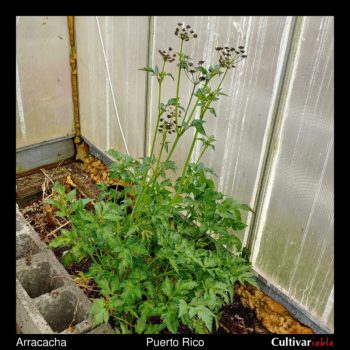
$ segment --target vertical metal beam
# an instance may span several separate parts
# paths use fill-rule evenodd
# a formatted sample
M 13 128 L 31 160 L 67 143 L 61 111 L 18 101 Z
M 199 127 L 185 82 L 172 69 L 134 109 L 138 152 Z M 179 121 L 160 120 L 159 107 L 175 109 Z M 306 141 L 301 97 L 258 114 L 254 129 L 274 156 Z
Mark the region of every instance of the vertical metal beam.
M 80 126 L 79 111 L 78 89 L 77 74 L 77 58 L 75 44 L 75 29 L 74 16 L 67 16 L 69 33 L 70 43 L 70 58 L 71 72 L 72 92 L 74 112 L 74 120 L 75 134 L 74 143 L 78 145 L 81 141 L 80 135 L 81 136 Z
M 294 67 L 296 54 L 298 49 L 301 37 L 301 32 L 303 25 L 304 17 L 297 17 L 293 19 L 292 27 L 293 26 L 289 36 L 285 62 L 284 61 L 283 73 L 279 88 L 279 96 L 275 105 L 273 113 L 273 118 L 271 122 L 266 149 L 264 155 L 263 166 L 259 181 L 258 192 L 254 203 L 255 213 L 253 217 L 248 236 L 247 245 L 248 249 L 252 252 L 256 239 L 262 216 L 262 212 L 269 182 L 273 163 L 276 159 L 278 150 L 276 149 L 276 145 L 278 145 L 283 118 L 287 95 L 290 87 L 291 75 Z

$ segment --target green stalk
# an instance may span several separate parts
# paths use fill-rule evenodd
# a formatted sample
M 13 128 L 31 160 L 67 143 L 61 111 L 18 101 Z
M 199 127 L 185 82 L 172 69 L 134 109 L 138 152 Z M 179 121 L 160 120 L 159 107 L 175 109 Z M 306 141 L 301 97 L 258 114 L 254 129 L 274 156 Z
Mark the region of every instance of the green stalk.
M 158 176 L 158 170 L 160 163 L 160 161 L 164 147 L 166 138 L 166 129 L 164 129 L 163 134 L 162 144 L 161 147 L 157 161 L 156 167 L 154 173 L 149 183 L 151 183 L 152 178 L 153 178 L 152 184 L 153 186 Z
M 174 273 L 174 270 L 169 270 L 171 271 L 167 271 L 157 276 L 157 278 L 167 275 Z
M 150 154 L 151 160 L 152 158 L 156 141 L 157 137 L 157 133 L 159 125 L 160 118 L 162 114 L 161 108 L 160 106 L 161 102 L 161 98 L 162 86 L 163 79 L 162 79 L 157 83 L 159 84 L 158 97 L 158 115 L 155 129 L 153 137 L 152 145 Z M 160 74 L 162 74 L 164 72 L 165 64 L 165 60 L 163 63 L 162 69 Z
M 204 146 L 200 154 L 200 155 L 197 160 L 195 164 L 198 165 L 200 160 L 204 154 L 208 147 L 208 145 L 207 145 L 205 146 Z M 188 183 L 193 177 L 194 176 L 190 176 L 185 182 L 186 183 Z
M 182 38 L 180 48 L 179 65 L 177 81 L 176 94 L 176 107 L 175 112 L 176 130 L 177 134 L 179 134 L 178 125 L 178 100 L 180 83 L 182 66 L 182 52 L 184 40 Z
M 165 160 L 164 163 L 168 161 L 171 157 L 173 153 L 176 148 L 178 142 L 182 135 L 183 135 L 184 131 L 183 131 L 178 134 L 177 134 L 175 139 Z M 199 99 L 198 98 L 194 106 L 190 115 L 190 118 L 193 114 L 195 109 L 196 108 L 199 101 Z M 182 128 L 182 125 L 181 126 Z
M 181 130 L 185 121 L 186 116 L 190 106 L 191 101 L 194 95 L 195 86 L 194 85 L 191 95 L 190 100 L 187 107 L 184 117 L 184 118 L 180 127 L 180 129 L 181 131 L 177 134 L 172 146 L 164 162 L 167 162 L 171 157 L 173 153 L 176 148 L 178 142 L 181 136 L 184 134 L 185 130 Z M 199 98 L 197 98 L 197 100 L 194 105 L 188 118 L 187 122 L 189 123 L 191 120 L 193 116 L 199 102 Z M 207 80 L 204 86 L 205 86 L 209 83 L 208 82 Z
M 182 173 L 181 177 L 180 184 L 179 188 L 181 188 L 185 174 L 187 170 L 188 165 L 196 142 L 197 141 L 198 133 L 199 133 L 196 129 L 196 131 L 193 138 L 189 152 L 186 159 L 184 167 Z M 201 110 L 200 119 L 202 120 L 206 111 L 209 107 L 209 106 L 212 101 L 210 101 L 207 106 L 203 109 Z
M 187 106 L 186 110 L 184 114 L 183 120 L 181 126 L 182 128 L 182 125 L 186 117 L 191 103 L 193 98 L 196 86 L 194 83 L 193 87 L 190 97 L 190 99 Z
M 191 112 L 187 120 L 183 119 L 183 123 L 182 122 L 181 129 L 185 121 L 189 124 L 191 121 L 194 115 L 194 113 L 197 107 L 200 100 L 198 97 L 197 100 L 193 107 Z M 207 86 L 209 82 L 210 81 L 206 81 L 203 87 Z M 194 93 L 192 93 L 191 98 L 192 98 Z M 185 116 L 187 115 L 187 111 L 186 110 L 186 114 Z M 184 133 L 184 131 L 181 132 Z
M 177 190 L 171 203 L 170 204 L 174 202 L 177 198 L 183 186 L 183 183 L 185 175 L 186 174 L 190 159 L 192 155 L 195 144 L 197 140 L 198 132 L 196 130 L 193 140 L 188 154 L 186 159 L 185 164 L 183 169 L 179 186 Z M 213 98 L 208 101 L 207 105 L 203 108 L 202 109 L 200 115 L 200 119 L 202 120 L 211 103 L 213 102 Z M 217 91 L 219 90 L 227 73 L 228 69 L 226 69 L 220 82 L 216 90 Z
M 169 160 L 171 157 L 175 149 L 178 142 L 181 137 L 181 135 L 176 135 L 176 137 L 170 150 L 166 159 L 165 158 L 165 162 Z
M 185 162 L 181 177 L 180 184 L 179 188 L 181 188 L 185 174 L 187 171 L 187 169 L 190 159 L 191 158 L 194 147 L 197 140 L 197 137 L 199 132 L 196 130 L 192 143 Z
M 99 265 L 99 264 L 94 257 L 94 255 L 92 254 L 90 255 L 89 253 L 89 256 L 93 261 L 95 264 L 95 265 Z
M 158 116 L 153 138 L 151 150 L 150 155 L 152 161 L 153 155 L 156 141 L 160 118 L 162 114 L 160 105 L 161 101 L 161 94 L 162 80 L 159 81 L 158 104 Z M 176 108 L 175 112 L 176 126 L 178 126 L 178 99 L 180 83 L 181 75 L 182 58 L 183 40 L 181 40 L 180 51 L 179 64 L 178 77 L 176 91 Z M 136 200 L 135 205 L 132 212 L 130 217 L 132 219 L 137 208 L 144 193 L 146 186 L 147 175 L 146 173 L 143 182 L 141 191 Z M 164 60 L 161 73 L 163 73 L 165 65 L 165 61 Z M 153 177 L 156 179 L 155 172 L 149 181 L 151 181 Z M 178 127 L 176 127 L 177 137 L 179 134 Z
M 183 186 L 183 180 L 192 154 L 196 141 L 197 141 L 198 131 L 196 130 L 192 143 L 185 162 L 181 176 L 181 178 L 179 186 L 174 196 L 172 201 L 170 202 L 169 206 L 176 200 Z
M 161 102 L 161 98 L 162 86 L 163 79 L 159 79 L 161 80 L 158 80 L 158 113 L 156 125 L 154 132 L 152 144 L 150 153 L 151 165 L 152 168 L 152 162 L 155 145 L 158 133 L 159 124 L 162 113 L 161 106 L 160 107 Z M 141 198 L 142 198 L 144 191 L 147 186 L 145 186 L 146 184 L 147 179 L 148 171 L 144 174 L 144 178 L 141 187 L 141 191 L 137 197 L 134 207 L 130 216 L 131 220 L 133 218 L 135 210 L 138 206 Z M 160 74 L 161 76 L 164 71 L 166 61 L 163 61 L 163 64 L 162 69 Z
M 206 150 L 208 147 L 208 145 L 206 145 L 202 150 L 200 155 L 195 164 L 198 165 L 198 164 L 200 160 L 204 154 Z

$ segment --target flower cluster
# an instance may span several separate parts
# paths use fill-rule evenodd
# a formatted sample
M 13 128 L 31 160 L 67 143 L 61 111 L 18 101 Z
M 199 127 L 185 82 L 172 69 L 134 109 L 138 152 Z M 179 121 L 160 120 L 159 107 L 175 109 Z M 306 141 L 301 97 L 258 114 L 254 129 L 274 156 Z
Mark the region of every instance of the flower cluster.
M 192 83 L 196 85 L 201 81 L 205 80 L 205 78 L 202 74 L 199 67 L 200 67 L 206 62 L 202 60 L 198 61 L 198 65 L 196 66 L 194 66 L 193 59 L 189 57 L 186 62 L 186 64 L 184 67 L 185 72 L 188 78 Z
M 176 132 L 176 117 L 175 119 L 176 110 L 175 106 L 171 105 L 165 108 L 165 117 L 161 117 L 160 119 L 160 123 L 158 131 L 162 133 L 165 132 L 169 132 L 167 133 L 171 134 Z M 182 116 L 182 111 L 178 109 L 178 117 L 181 118 Z
M 175 31 L 175 35 L 179 37 L 181 40 L 188 41 L 193 38 L 197 38 L 197 35 L 191 27 L 190 25 L 186 25 L 186 26 L 182 23 L 178 23 L 178 26 Z
M 170 46 L 167 51 L 163 50 L 158 50 L 158 51 L 162 57 L 165 62 L 170 62 L 170 63 L 174 61 L 176 56 L 176 54 L 172 52 L 173 50 Z
M 231 68 L 235 68 L 237 63 L 248 56 L 245 53 L 244 46 L 240 46 L 239 45 L 238 50 L 233 47 L 223 46 L 225 47 L 216 47 L 216 52 L 217 50 L 220 56 L 219 61 L 219 62 L 221 66 L 228 69 Z

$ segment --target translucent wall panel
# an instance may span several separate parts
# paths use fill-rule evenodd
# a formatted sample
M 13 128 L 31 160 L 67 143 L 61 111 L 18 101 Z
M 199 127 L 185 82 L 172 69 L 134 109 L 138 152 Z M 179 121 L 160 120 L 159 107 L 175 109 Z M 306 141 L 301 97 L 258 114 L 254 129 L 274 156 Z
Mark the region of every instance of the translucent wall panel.
M 69 42 L 67 20 L 65 16 L 59 17 L 31 16 L 33 17 L 17 16 L 16 21 L 16 148 L 22 147 L 65 136 L 73 135 L 73 111 L 69 59 Z
M 103 151 L 113 148 L 126 152 L 118 123 L 117 114 L 120 120 L 130 154 L 136 157 L 143 156 L 145 137 L 146 89 L 146 76 L 138 69 L 147 65 L 148 36 L 148 17 L 98 17 L 103 45 L 105 50 L 115 101 L 113 99 L 100 37 L 96 17 L 78 17 L 76 19 L 76 35 L 78 63 L 78 75 L 81 127 L 82 134 L 97 147 Z
M 282 125 L 274 147 L 275 156 L 273 160 L 261 216 L 259 221 L 253 253 L 253 262 L 256 270 L 268 280 L 301 305 L 325 326 L 332 329 L 333 323 L 333 168 L 333 17 L 307 17 L 302 24 L 298 47 L 290 80 L 286 85 L 286 102 L 281 111 Z
M 220 101 L 213 103 L 218 117 L 209 115 L 205 125 L 208 135 L 213 134 L 216 140 L 216 152 L 209 151 L 203 162 L 216 171 L 218 188 L 226 194 L 250 205 L 254 205 L 266 142 L 278 95 L 279 88 L 283 74 L 283 65 L 285 61 L 289 38 L 293 22 L 291 17 L 214 17 L 156 17 L 154 28 L 153 66 L 162 62 L 157 50 L 169 47 L 179 50 L 180 39 L 173 34 L 178 23 L 189 23 L 198 34 L 198 38 L 185 43 L 184 52 L 193 57 L 196 63 L 202 59 L 208 64 L 218 64 L 218 55 L 214 47 L 227 45 L 236 47 L 243 44 L 246 48 L 248 58 L 237 65 L 236 69 L 230 71 L 223 85 L 223 91 L 230 96 L 223 96 Z M 153 78 L 151 88 L 151 112 L 150 125 L 154 126 L 157 113 L 157 82 Z M 193 135 L 192 131 L 173 157 L 179 165 L 183 164 Z M 175 96 L 176 85 L 169 79 L 164 83 L 163 102 Z M 183 75 L 180 99 L 180 103 L 185 104 L 191 91 L 191 86 Z M 169 67 L 169 71 L 176 77 L 176 66 L 173 62 Z M 199 155 L 200 147 L 196 147 L 193 160 Z M 217 79 L 213 89 L 219 84 Z

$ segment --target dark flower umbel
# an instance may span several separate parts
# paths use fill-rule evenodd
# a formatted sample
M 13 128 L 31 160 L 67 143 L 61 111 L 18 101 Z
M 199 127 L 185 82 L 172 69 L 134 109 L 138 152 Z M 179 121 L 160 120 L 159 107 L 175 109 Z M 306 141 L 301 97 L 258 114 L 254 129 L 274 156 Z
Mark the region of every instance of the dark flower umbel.
M 165 62 L 170 62 L 170 63 L 174 61 L 176 56 L 176 55 L 173 51 L 171 47 L 169 47 L 167 51 L 163 50 L 158 50 L 158 51 L 162 57 Z
M 184 56 L 183 64 L 183 68 L 188 78 L 192 83 L 196 85 L 201 81 L 205 80 L 205 78 L 202 74 L 200 70 L 200 67 L 206 62 L 202 60 L 198 61 L 198 65 L 196 66 L 194 65 L 193 60 L 193 59 L 188 56 Z
M 176 117 L 175 119 L 176 110 L 175 106 L 171 105 L 165 108 L 165 110 L 164 115 L 160 118 L 160 122 L 158 131 L 161 133 L 166 132 L 169 134 L 175 133 L 176 131 Z M 182 111 L 178 109 L 178 118 L 182 118 Z
M 223 46 L 225 47 L 216 47 L 216 52 L 217 50 L 220 56 L 219 61 L 219 62 L 221 66 L 228 69 L 233 68 L 235 68 L 237 63 L 248 56 L 245 53 L 244 46 L 238 46 L 238 50 L 233 47 Z
M 178 23 L 178 25 L 175 31 L 175 35 L 179 37 L 181 40 L 188 41 L 193 38 L 197 38 L 198 35 L 197 35 L 191 27 L 190 25 L 186 25 L 182 23 Z

